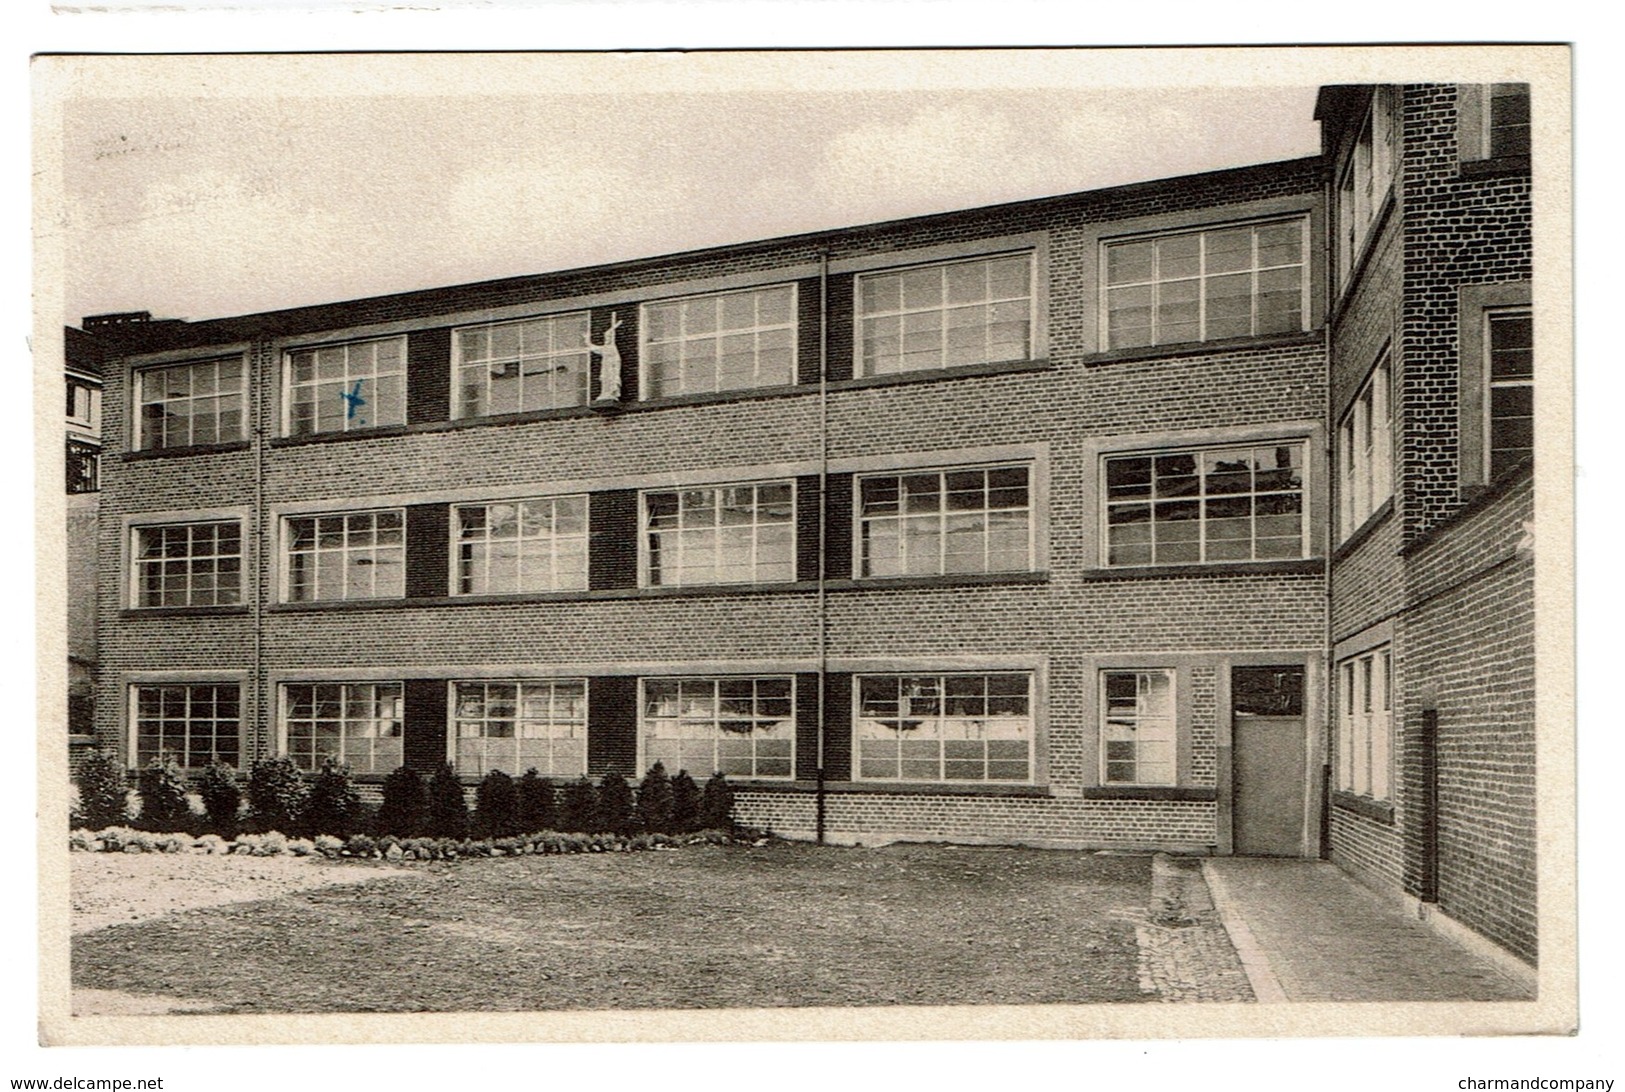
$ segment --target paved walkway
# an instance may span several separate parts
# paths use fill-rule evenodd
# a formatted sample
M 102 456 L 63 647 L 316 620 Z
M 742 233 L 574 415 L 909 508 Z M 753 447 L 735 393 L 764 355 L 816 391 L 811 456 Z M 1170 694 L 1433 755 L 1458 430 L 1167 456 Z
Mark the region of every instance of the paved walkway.
M 1492 963 L 1448 939 L 1324 861 L 1214 857 L 1202 861 L 1210 891 L 1260 1001 L 1376 1001 L 1527 1000 L 1532 994 Z

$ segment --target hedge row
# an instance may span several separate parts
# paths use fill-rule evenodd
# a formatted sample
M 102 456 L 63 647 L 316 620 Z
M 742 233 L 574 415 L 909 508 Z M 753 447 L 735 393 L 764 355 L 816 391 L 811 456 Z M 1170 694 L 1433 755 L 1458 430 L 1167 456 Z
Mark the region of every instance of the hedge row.
M 78 829 L 70 832 L 69 850 L 84 852 L 236 854 L 240 855 L 344 858 L 388 860 L 440 860 L 597 852 L 625 852 L 674 848 L 697 844 L 729 844 L 735 840 L 730 831 L 712 830 L 676 835 L 645 833 L 628 836 L 609 833 L 593 834 L 545 831 L 497 839 L 407 838 L 355 834 L 346 839 L 324 834 L 313 839 L 288 837 L 276 831 L 259 834 L 244 833 L 229 841 L 211 833 L 196 838 L 176 833 L 159 833 L 116 825 L 100 830 Z
M 473 812 L 468 810 L 462 783 L 450 765 L 442 763 L 428 779 L 404 765 L 384 778 L 381 804 L 375 811 L 364 807 L 345 767 L 329 759 L 312 778 L 286 758 L 255 761 L 244 787 L 236 771 L 217 758 L 191 785 L 170 756 L 156 759 L 137 776 L 138 809 L 132 806 L 127 775 L 117 756 L 104 749 L 87 756 L 76 776 L 80 800 L 70 827 L 101 829 L 134 825 L 151 832 L 211 833 L 229 841 L 243 832 L 281 832 L 298 839 L 323 834 L 346 838 L 356 833 L 459 840 L 511 838 L 528 831 L 672 835 L 732 827 L 733 790 L 721 773 L 715 775 L 701 789 L 684 770 L 671 778 L 657 762 L 635 791 L 620 774 L 605 775 L 597 784 L 584 777 L 558 786 L 532 768 L 517 780 L 500 771 L 492 771 L 478 784 Z M 202 812 L 191 805 L 194 789 Z

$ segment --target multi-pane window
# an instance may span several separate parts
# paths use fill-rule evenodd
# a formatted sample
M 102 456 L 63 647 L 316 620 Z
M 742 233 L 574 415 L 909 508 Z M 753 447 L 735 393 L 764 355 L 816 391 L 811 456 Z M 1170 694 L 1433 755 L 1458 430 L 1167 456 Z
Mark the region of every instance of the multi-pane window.
M 698 780 L 717 772 L 730 776 L 750 778 L 792 778 L 794 748 L 793 681 L 790 677 L 644 679 L 641 723 L 644 767 L 660 762 L 671 772 L 686 770 Z
M 1385 356 L 1377 365 L 1346 413 L 1337 433 L 1339 525 L 1341 536 L 1346 537 L 1363 524 L 1392 494 L 1392 419 L 1390 397 L 1390 376 L 1388 362 Z
M 797 323 L 795 285 L 783 285 L 645 304 L 643 310 L 641 361 L 645 398 L 793 384 L 795 380 Z
M 586 589 L 588 585 L 587 520 L 587 497 L 578 495 L 459 506 L 456 510 L 457 546 L 457 593 L 475 595 Z
M 1345 281 L 1390 188 L 1397 160 L 1397 127 L 1395 121 L 1395 88 L 1385 85 L 1375 89 L 1370 106 L 1343 170 L 1338 190 L 1338 216 L 1339 234 L 1338 261 L 1340 281 Z
M 135 726 L 134 761 L 139 768 L 166 754 L 183 767 L 199 768 L 208 766 L 215 756 L 236 767 L 240 756 L 240 689 L 237 683 L 194 683 L 184 684 L 141 685 L 134 688 Z
M 241 602 L 242 542 L 240 522 L 234 520 L 204 523 L 159 525 L 134 529 L 134 604 L 139 607 L 177 607 L 233 605 Z
M 398 424 L 405 422 L 406 384 L 406 338 L 391 338 L 294 350 L 287 353 L 287 433 L 294 436 Z
M 914 472 L 862 477 L 859 486 L 859 570 L 862 576 L 926 575 L 1030 570 L 1033 561 L 1031 492 L 1028 466 Z
M 142 369 L 135 373 L 137 413 L 137 446 L 141 451 L 237 441 L 244 438 L 245 402 L 245 373 L 241 358 L 228 359 Z
M 285 738 L 288 757 L 302 770 L 315 771 L 329 758 L 348 766 L 353 773 L 374 774 L 390 773 L 403 764 L 403 688 L 400 682 L 371 683 L 289 683 L 283 689 Z
M 1101 675 L 1102 779 L 1105 784 L 1174 785 L 1176 780 L 1176 733 L 1174 672 L 1166 669 L 1145 670 L 1107 670 Z
M 1338 668 L 1338 690 L 1337 786 L 1340 790 L 1385 801 L 1390 796 L 1392 733 L 1392 671 L 1390 649 L 1383 647 L 1343 661 Z
M 1111 565 L 1157 565 L 1301 558 L 1305 555 L 1306 537 L 1303 443 L 1288 443 L 1108 457 L 1105 461 L 1107 562 Z
M 286 519 L 286 598 L 293 602 L 401 597 L 405 590 L 405 553 L 402 511 L 397 509 L 294 517 Z
M 591 358 L 585 343 L 589 333 L 589 313 L 584 312 L 459 329 L 455 333 L 455 369 L 458 397 L 456 416 L 469 417 L 578 406 L 588 404 Z
M 646 542 L 645 575 L 648 586 L 662 586 L 789 581 L 795 578 L 793 487 L 788 481 L 652 492 L 643 495 Z
M 1491 84 L 1486 99 L 1484 145 L 1489 157 L 1528 156 L 1531 150 L 1530 127 L 1530 89 L 1528 84 Z
M 97 412 L 100 395 L 100 388 L 70 378 L 66 384 L 66 415 L 69 422 L 93 431 L 97 422 Z
M 858 704 L 855 726 L 856 761 L 859 779 L 945 782 L 1030 782 L 1032 777 L 1035 732 L 1031 674 L 1013 672 L 932 675 L 860 676 L 857 682 Z
M 586 682 L 580 679 L 524 681 L 458 681 L 454 683 L 455 763 L 459 773 L 481 775 L 496 769 L 517 776 L 534 767 L 543 777 L 572 778 L 585 775 L 587 759 Z
M 1489 478 L 1494 478 L 1533 457 L 1533 332 L 1532 313 L 1526 309 L 1487 312 Z
M 1300 219 L 1233 226 L 1110 243 L 1105 246 L 1104 304 L 1107 348 L 1118 349 L 1298 331 L 1305 328 L 1308 281 L 1306 271 L 1307 219 Z
M 1029 359 L 1032 349 L 1033 303 L 1033 255 L 1025 253 L 862 275 L 857 280 L 857 306 L 860 324 L 859 375 L 872 375 Z

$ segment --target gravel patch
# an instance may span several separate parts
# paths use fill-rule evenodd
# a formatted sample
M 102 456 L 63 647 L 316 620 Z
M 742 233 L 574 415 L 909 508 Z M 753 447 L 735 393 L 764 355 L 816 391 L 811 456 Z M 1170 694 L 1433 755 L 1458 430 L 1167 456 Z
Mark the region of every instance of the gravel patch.
M 145 921 L 188 910 L 270 899 L 304 890 L 412 875 L 408 870 L 355 862 L 333 862 L 324 858 L 256 857 L 246 855 L 81 853 L 71 854 L 71 932 L 76 935 L 116 925 Z

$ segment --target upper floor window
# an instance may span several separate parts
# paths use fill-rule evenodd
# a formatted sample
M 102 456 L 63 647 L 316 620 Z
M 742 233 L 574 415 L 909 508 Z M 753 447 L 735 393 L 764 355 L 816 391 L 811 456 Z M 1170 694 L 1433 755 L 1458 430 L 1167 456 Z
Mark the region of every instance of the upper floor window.
M 1101 676 L 1102 780 L 1104 784 L 1173 785 L 1176 781 L 1176 735 L 1174 671 L 1168 669 L 1103 671 Z
M 101 392 L 99 387 L 70 378 L 66 381 L 66 416 L 69 423 L 78 426 L 80 431 L 95 432 L 99 426 L 99 407 Z
M 1106 534 L 1108 565 L 1156 565 L 1302 558 L 1307 544 L 1304 474 L 1305 444 L 1285 443 L 1115 456 L 1105 458 Z
M 1492 479 L 1533 457 L 1533 332 L 1532 313 L 1527 309 L 1492 310 L 1485 314 L 1488 367 L 1488 453 L 1489 475 Z
M 1484 115 L 1484 144 L 1488 157 L 1495 158 L 1529 155 L 1531 150 L 1530 93 L 1529 84 L 1521 83 L 1489 84 Z
M 300 769 L 316 772 L 328 758 L 348 766 L 353 773 L 387 774 L 403 763 L 403 685 L 399 682 L 368 682 L 364 683 L 288 683 L 283 688 L 283 730 L 287 754 Z
M 1309 287 L 1306 264 L 1308 219 L 1297 219 L 1231 226 L 1106 243 L 1103 285 L 1107 348 L 1120 349 L 1305 330 Z
M 228 359 L 141 369 L 134 373 L 136 410 L 136 448 L 141 451 L 237 441 L 244 438 L 245 406 L 245 372 L 241 358 Z
M 795 735 L 792 677 L 731 677 L 644 679 L 641 726 L 644 768 L 660 762 L 671 772 L 686 770 L 699 780 L 719 772 L 731 777 L 786 779 L 792 778 Z
M 1029 570 L 1033 563 L 1033 531 L 1029 467 L 1017 466 L 875 475 L 859 478 L 859 571 L 862 576 L 935 575 Z
M 789 581 L 795 579 L 794 507 L 792 482 L 778 482 L 646 492 L 643 496 L 645 536 L 645 581 L 648 586 L 672 586 Z
M 134 528 L 134 605 L 138 607 L 180 607 L 233 605 L 241 602 L 242 544 L 240 523 L 235 520 L 215 522 L 172 524 Z
M 464 417 L 503 414 L 586 405 L 589 399 L 591 358 L 584 342 L 589 334 L 589 313 L 576 313 L 457 329 L 454 340 L 457 401 L 453 416 Z
M 298 602 L 402 597 L 405 590 L 404 514 L 400 509 L 289 517 L 285 523 L 287 600 Z
M 482 775 L 496 769 L 517 776 L 534 767 L 544 777 L 571 778 L 583 776 L 587 769 L 587 687 L 584 679 L 535 680 L 457 681 L 452 684 L 455 728 L 454 763 L 461 774 Z
M 1395 88 L 1384 85 L 1376 88 L 1357 137 L 1342 168 L 1338 189 L 1338 215 L 1339 233 L 1338 262 L 1340 283 L 1346 279 L 1392 184 L 1397 160 L 1397 125 L 1395 119 Z
M 644 398 L 655 398 L 685 394 L 788 385 L 795 382 L 797 324 L 796 320 L 797 294 L 795 285 L 779 285 L 644 304 L 642 311 L 641 369 Z
M 1346 537 L 1362 525 L 1392 494 L 1392 416 L 1390 406 L 1390 373 L 1386 355 L 1373 369 L 1371 375 L 1347 411 L 1338 430 L 1338 490 L 1340 535 Z
M 873 375 L 1029 359 L 1032 351 L 1033 319 L 1033 254 L 1023 253 L 861 275 L 857 279 L 857 306 L 860 325 L 857 375 Z
M 134 765 L 141 768 L 166 755 L 185 768 L 207 768 L 215 756 L 235 767 L 240 759 L 241 731 L 240 686 L 236 683 L 168 683 L 133 687 L 133 746 L 129 752 Z
M 587 589 L 588 584 L 587 497 L 578 495 L 457 506 L 455 520 L 457 531 L 457 593 L 478 595 Z
M 399 424 L 405 422 L 406 384 L 406 337 L 389 338 L 294 350 L 286 353 L 288 386 L 285 425 L 286 434 L 295 436 Z
M 1389 798 L 1392 742 L 1391 654 L 1387 646 L 1341 661 L 1338 670 L 1337 763 L 1337 788 L 1381 801 Z
M 859 779 L 943 782 L 1031 782 L 1035 732 L 1031 674 L 1022 672 L 964 674 L 860 676 L 857 681 L 856 760 Z

